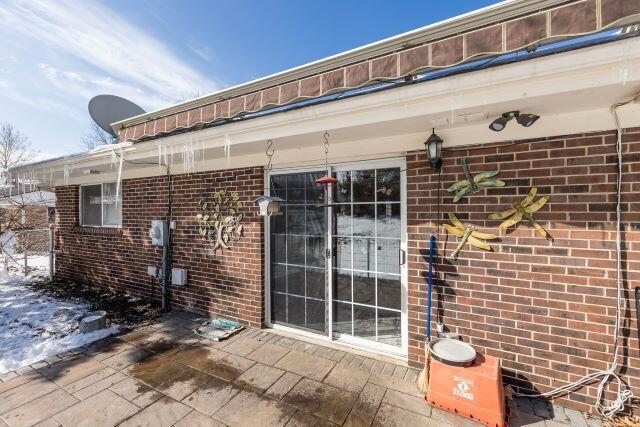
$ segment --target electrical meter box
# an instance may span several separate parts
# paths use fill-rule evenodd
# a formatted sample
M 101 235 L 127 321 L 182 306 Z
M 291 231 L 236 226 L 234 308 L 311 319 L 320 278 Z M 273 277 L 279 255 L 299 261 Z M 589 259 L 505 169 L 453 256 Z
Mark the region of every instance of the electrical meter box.
M 187 272 L 185 269 L 177 268 L 172 268 L 171 273 L 171 284 L 177 286 L 185 286 L 187 281 Z
M 149 236 L 153 245 L 163 246 L 166 244 L 168 244 L 169 228 L 167 221 L 161 220 L 151 220 L 151 227 L 149 230 Z

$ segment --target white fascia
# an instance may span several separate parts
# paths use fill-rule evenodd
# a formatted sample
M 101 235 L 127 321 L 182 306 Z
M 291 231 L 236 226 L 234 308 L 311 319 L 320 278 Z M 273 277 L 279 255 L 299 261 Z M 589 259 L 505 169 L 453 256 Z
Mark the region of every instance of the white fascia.
M 463 145 L 504 140 L 525 139 L 614 129 L 614 122 L 608 111 L 610 105 L 635 93 L 640 87 L 640 44 L 636 38 L 624 40 L 468 73 L 293 110 L 209 128 L 126 145 L 113 146 L 119 152 L 123 152 L 128 160 L 157 159 L 159 146 L 174 148 L 195 140 L 206 150 L 224 147 L 226 138 L 230 138 L 232 146 L 247 144 L 263 144 L 266 139 L 277 140 L 318 134 L 326 131 L 342 133 L 344 142 L 363 140 L 373 128 L 376 137 L 387 138 L 404 135 L 408 145 L 396 147 L 395 152 L 422 148 L 418 142 L 439 118 L 482 111 L 486 119 L 479 121 L 450 123 L 438 126 L 440 135 L 445 137 L 445 145 Z M 14 168 L 13 173 L 37 169 L 60 171 L 66 165 L 78 168 L 109 164 L 112 158 L 111 149 Z M 543 116 L 533 127 L 525 129 L 514 125 L 499 133 L 488 131 L 490 120 L 510 109 L 520 109 Z M 622 117 L 623 127 L 640 126 L 639 108 L 634 104 Z

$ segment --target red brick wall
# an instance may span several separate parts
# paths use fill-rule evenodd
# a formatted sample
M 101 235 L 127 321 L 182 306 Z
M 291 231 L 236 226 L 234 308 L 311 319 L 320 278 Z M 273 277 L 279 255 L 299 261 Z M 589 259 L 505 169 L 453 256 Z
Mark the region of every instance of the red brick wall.
M 434 294 L 432 320 L 439 317 L 449 330 L 459 333 L 479 350 L 500 358 L 509 383 L 529 389 L 533 386 L 541 391 L 575 380 L 589 372 L 606 369 L 611 358 L 615 300 L 615 137 L 612 132 L 594 135 L 577 135 L 516 143 L 496 143 L 445 152 L 441 179 L 442 217 L 446 221 L 448 212 L 455 212 L 463 222 L 478 226 L 480 231 L 498 234 L 500 239 L 491 252 L 465 247 L 457 261 L 449 258 L 458 241 L 441 233 L 438 248 L 445 259 L 437 267 L 441 281 Z M 420 367 L 424 359 L 426 280 L 429 235 L 436 232 L 438 176 L 430 171 L 424 154 L 420 152 L 407 156 L 409 262 L 409 350 L 411 364 Z M 640 130 L 635 129 L 624 135 L 623 229 L 623 261 L 626 295 L 633 297 L 633 289 L 640 284 Z M 532 186 L 538 186 L 539 195 L 552 194 L 551 199 L 535 216 L 554 239 L 553 244 L 536 234 L 530 225 L 523 223 L 516 229 L 498 232 L 499 221 L 487 220 L 490 213 L 508 209 L 511 202 L 521 200 Z M 479 192 L 454 204 L 446 188 L 458 179 L 464 179 L 460 159 L 464 154 L 473 173 L 496 168 L 501 171 L 498 177 L 506 181 L 507 187 Z M 630 308 L 624 311 L 626 327 L 619 342 L 625 347 L 619 362 L 626 364 L 625 377 L 636 393 L 640 393 L 640 362 L 637 326 L 634 313 L 635 305 L 630 300 Z M 586 410 L 594 401 L 595 385 L 572 394 L 561 403 Z
M 447 257 L 436 268 L 442 280 L 434 293 L 433 328 L 438 315 L 448 329 L 459 333 L 482 352 L 501 358 L 508 383 L 543 390 L 577 379 L 586 373 L 606 368 L 612 351 L 611 338 L 615 301 L 615 135 L 611 132 L 595 135 L 581 135 L 467 147 L 454 151 L 445 151 L 441 188 L 443 219 L 447 212 L 455 212 L 462 221 L 479 226 L 480 231 L 500 234 L 491 253 L 465 247 L 456 262 L 448 259 L 458 240 L 441 234 L 438 251 Z M 174 234 L 174 266 L 188 269 L 189 285 L 182 289 L 171 288 L 173 308 L 188 308 L 238 319 L 256 326 L 263 324 L 263 223 L 250 200 L 263 191 L 263 170 L 259 168 L 175 176 L 175 217 L 179 225 Z M 164 218 L 166 207 L 166 177 L 123 180 L 123 226 L 121 230 L 78 227 L 78 186 L 57 188 L 58 276 L 126 291 L 136 296 L 160 299 L 160 284 L 146 276 L 146 265 L 161 265 L 161 248 L 151 246 L 146 232 L 152 219 Z M 428 236 L 435 231 L 438 179 L 429 169 L 423 152 L 407 155 L 407 206 L 409 246 L 409 362 L 420 367 L 424 358 L 426 271 Z M 230 250 L 215 254 L 196 236 L 196 203 L 201 190 L 208 185 L 238 191 L 247 207 L 243 240 L 234 242 Z M 623 234 L 625 285 L 628 290 L 640 285 L 640 138 L 640 128 L 624 135 Z M 506 209 L 511 202 L 522 199 L 532 185 L 538 186 L 540 195 L 551 194 L 552 198 L 535 216 L 554 238 L 553 243 L 538 236 L 526 222 L 505 232 L 498 232 L 499 221 L 487 220 L 489 213 Z M 462 177 L 460 156 L 466 155 L 473 174 L 496 167 L 508 186 L 479 192 L 453 205 L 451 195 L 443 189 Z M 622 340 L 626 380 L 640 394 L 640 357 L 633 301 L 625 312 L 625 329 Z M 561 403 L 587 410 L 595 395 L 595 385 L 578 391 Z
M 259 327 L 263 322 L 263 246 L 262 242 L 263 220 L 256 213 L 253 199 L 263 192 L 263 172 L 261 167 L 174 176 L 174 219 L 178 222 L 173 234 L 173 267 L 187 269 L 187 287 L 171 287 L 171 304 L 173 308 L 190 309 L 234 319 Z M 123 204 L 123 223 L 121 229 L 80 227 L 78 215 L 79 191 L 77 186 L 57 187 L 56 192 L 58 206 L 57 217 L 57 277 L 103 286 L 139 297 L 161 300 L 160 281 L 147 276 L 147 265 L 162 266 L 162 247 L 151 245 L 148 235 L 151 219 L 165 219 L 167 207 L 167 178 L 163 176 L 126 180 L 122 182 Z M 220 189 L 239 192 L 240 200 L 244 203 L 243 238 L 231 243 L 228 250 L 213 252 L 210 243 L 204 242 L 197 233 L 197 203 L 203 190 L 209 187 L 213 190 Z

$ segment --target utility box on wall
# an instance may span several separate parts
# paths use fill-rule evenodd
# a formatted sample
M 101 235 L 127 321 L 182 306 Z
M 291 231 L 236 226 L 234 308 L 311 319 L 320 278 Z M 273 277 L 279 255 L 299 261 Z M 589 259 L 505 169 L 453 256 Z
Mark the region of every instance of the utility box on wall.
M 169 227 L 167 221 L 161 220 L 151 220 L 151 227 L 149 230 L 149 236 L 151 240 L 152 245 L 163 246 L 168 243 Z
M 187 281 L 187 272 L 185 269 L 177 268 L 172 268 L 171 273 L 171 284 L 175 286 L 185 286 Z

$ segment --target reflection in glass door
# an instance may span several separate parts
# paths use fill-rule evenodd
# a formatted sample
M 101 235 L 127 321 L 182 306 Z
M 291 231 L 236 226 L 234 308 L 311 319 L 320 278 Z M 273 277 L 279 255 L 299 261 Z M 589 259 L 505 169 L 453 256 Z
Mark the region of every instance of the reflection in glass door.
M 271 217 L 270 229 L 271 322 L 319 333 L 327 334 L 326 315 L 326 245 L 327 227 L 326 208 L 317 205 L 324 203 L 324 189 L 313 181 L 325 175 L 324 171 L 275 175 L 271 176 L 271 192 L 286 201 L 282 209 L 283 215 Z
M 395 353 L 402 353 L 406 340 L 406 319 L 403 315 L 403 266 L 405 259 L 403 249 L 403 189 L 401 167 L 388 167 L 399 163 L 384 162 L 368 168 L 335 166 L 330 173 L 339 181 L 332 189 L 332 205 L 327 208 L 324 189 L 314 181 L 325 175 L 325 171 L 314 171 L 275 173 L 270 176 L 270 192 L 286 201 L 282 206 L 283 215 L 269 218 L 269 298 L 270 302 L 269 323 L 303 330 L 358 345 Z
M 332 265 L 333 333 L 339 335 L 346 335 L 399 347 L 402 345 L 402 307 L 401 264 L 405 262 L 401 248 L 402 229 L 401 210 L 401 185 L 400 168 L 380 168 L 382 169 L 340 170 L 333 173 L 338 182 L 333 193 L 333 199 L 336 204 L 332 209 Z

